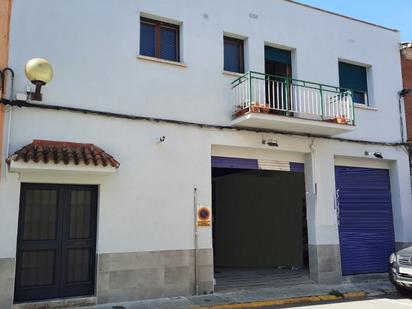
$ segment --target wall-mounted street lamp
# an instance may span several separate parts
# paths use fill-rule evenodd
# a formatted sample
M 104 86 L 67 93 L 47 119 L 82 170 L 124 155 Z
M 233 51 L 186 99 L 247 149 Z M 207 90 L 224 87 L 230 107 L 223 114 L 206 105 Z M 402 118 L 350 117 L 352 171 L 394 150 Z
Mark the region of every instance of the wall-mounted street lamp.
M 42 101 L 41 87 L 45 85 L 52 79 L 53 75 L 53 71 L 52 67 L 49 62 L 45 59 L 41 58 L 33 58 L 27 62 L 25 68 L 25 72 L 26 76 L 36 87 L 34 92 L 29 92 L 29 99 L 36 101 Z

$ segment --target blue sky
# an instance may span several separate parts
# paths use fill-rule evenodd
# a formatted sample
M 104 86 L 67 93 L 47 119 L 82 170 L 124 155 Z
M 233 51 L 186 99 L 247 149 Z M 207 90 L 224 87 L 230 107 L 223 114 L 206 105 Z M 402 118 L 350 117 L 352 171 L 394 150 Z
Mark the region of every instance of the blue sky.
M 363 20 L 381 25 L 390 28 L 401 30 L 401 41 L 412 41 L 412 0 L 298 0 L 296 1 L 324 9 Z

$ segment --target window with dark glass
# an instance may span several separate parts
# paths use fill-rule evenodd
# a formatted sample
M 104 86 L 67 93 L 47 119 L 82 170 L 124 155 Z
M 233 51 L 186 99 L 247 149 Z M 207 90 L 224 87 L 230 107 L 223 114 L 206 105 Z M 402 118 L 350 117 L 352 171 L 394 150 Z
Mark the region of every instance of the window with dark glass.
M 163 22 L 141 17 L 140 26 L 140 55 L 154 57 L 166 60 L 175 61 L 180 61 L 179 56 L 179 27 L 180 26 Z
M 340 87 L 344 90 L 352 90 L 353 94 L 353 103 L 363 104 L 368 105 L 368 97 L 367 74 L 367 68 L 362 66 L 341 62 L 339 62 L 339 77 Z
M 224 37 L 224 70 L 232 72 L 243 73 L 244 71 L 244 41 L 242 40 L 228 37 Z

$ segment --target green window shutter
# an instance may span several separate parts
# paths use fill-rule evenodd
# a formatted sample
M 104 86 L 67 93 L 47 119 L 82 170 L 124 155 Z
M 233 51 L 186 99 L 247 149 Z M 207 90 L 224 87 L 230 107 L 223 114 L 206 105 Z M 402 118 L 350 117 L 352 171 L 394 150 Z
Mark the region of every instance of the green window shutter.
M 367 76 L 366 69 L 367 68 L 347 63 L 339 62 L 339 77 L 340 87 L 349 89 L 362 91 L 367 92 L 368 88 L 367 87 Z
M 367 82 L 367 75 L 366 68 L 361 66 L 346 63 L 342 62 L 339 62 L 339 82 L 341 88 L 353 90 L 353 99 L 355 103 L 366 104 L 365 97 L 365 93 L 366 95 L 368 91 Z
M 265 46 L 265 59 L 288 64 L 291 64 L 291 52 L 288 50 L 284 50 L 267 46 Z

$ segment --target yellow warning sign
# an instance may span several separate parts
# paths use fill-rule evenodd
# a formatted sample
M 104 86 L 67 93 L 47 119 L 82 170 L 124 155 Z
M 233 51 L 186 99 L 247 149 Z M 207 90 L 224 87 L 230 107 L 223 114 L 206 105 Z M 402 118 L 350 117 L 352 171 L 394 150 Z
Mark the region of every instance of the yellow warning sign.
M 210 215 L 211 217 L 210 209 L 205 207 L 203 207 L 198 209 L 197 216 L 198 218 L 197 223 L 199 227 L 210 227 Z

